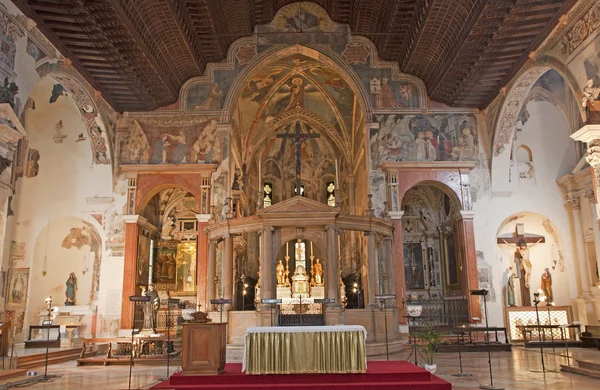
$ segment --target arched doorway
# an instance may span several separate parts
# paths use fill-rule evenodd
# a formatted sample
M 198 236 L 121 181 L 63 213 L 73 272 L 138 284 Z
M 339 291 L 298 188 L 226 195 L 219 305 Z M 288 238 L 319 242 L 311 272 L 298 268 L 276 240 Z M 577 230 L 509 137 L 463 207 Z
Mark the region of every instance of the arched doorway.
M 460 204 L 455 194 L 440 185 L 424 183 L 413 187 L 406 192 L 401 202 L 403 235 L 404 270 L 407 304 L 417 304 L 422 306 L 424 314 L 432 324 L 457 326 L 468 323 L 467 301 L 461 288 L 461 273 L 464 263 L 464 249 L 458 237 L 458 224 Z

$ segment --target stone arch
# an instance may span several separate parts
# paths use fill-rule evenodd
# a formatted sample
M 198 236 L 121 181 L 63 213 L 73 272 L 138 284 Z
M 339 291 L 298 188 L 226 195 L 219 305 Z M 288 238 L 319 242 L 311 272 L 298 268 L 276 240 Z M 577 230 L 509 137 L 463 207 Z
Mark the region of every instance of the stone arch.
M 455 189 L 442 182 L 433 180 L 422 180 L 412 185 L 405 191 L 400 195 L 400 204 L 403 204 L 406 193 L 412 189 L 421 186 L 430 186 L 436 188 L 449 197 L 451 203 L 452 209 L 459 210 L 463 209 L 460 199 L 461 196 L 460 189 Z
M 581 95 L 574 79 L 566 67 L 555 59 L 548 57 L 524 69 L 515 78 L 502 103 L 497 120 L 494 127 L 493 140 L 491 154 L 491 171 L 492 191 L 496 194 L 510 194 L 509 176 L 511 153 L 518 116 L 522 109 L 532 88 L 539 78 L 551 69 L 561 75 L 574 97 Z M 580 106 L 580 113 L 583 119 L 583 112 Z
M 50 77 L 63 86 L 80 111 L 87 131 L 91 146 L 93 163 L 98 164 L 111 164 L 113 160 L 113 148 L 108 136 L 108 121 L 106 113 L 101 110 L 96 98 L 97 91 L 90 86 L 80 75 L 76 74 L 73 69 L 62 62 L 53 64 L 49 62 L 44 62 L 36 68 L 41 80 L 46 77 Z
M 139 193 L 137 197 L 137 203 L 135 207 L 135 214 L 140 214 L 147 207 L 149 203 L 155 195 L 159 194 L 162 190 L 176 188 L 184 190 L 192 194 L 198 203 L 199 205 L 201 201 L 201 193 L 195 192 L 193 188 L 190 188 L 183 184 L 177 183 L 174 181 L 168 181 L 163 183 L 158 184 L 150 188 L 143 193 Z

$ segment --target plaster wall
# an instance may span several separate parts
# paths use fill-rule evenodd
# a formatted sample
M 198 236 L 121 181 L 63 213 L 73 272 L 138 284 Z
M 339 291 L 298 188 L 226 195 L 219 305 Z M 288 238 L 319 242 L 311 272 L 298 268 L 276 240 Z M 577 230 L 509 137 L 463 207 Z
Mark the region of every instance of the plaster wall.
M 99 233 L 102 242 L 107 240 L 100 222 L 112 198 L 112 174 L 110 165 L 92 165 L 92 154 L 86 129 L 80 111 L 70 96 L 59 96 L 54 103 L 50 103 L 51 91 L 57 82 L 46 76 L 29 96 L 35 103 L 35 109 L 29 107 L 23 115 L 29 149 L 37 149 L 40 155 L 38 172 L 36 176 L 19 178 L 16 183 L 16 195 L 12 205 L 14 216 L 8 217 L 8 225 L 13 227 L 6 237 L 7 247 L 13 242 L 24 244 L 24 257 L 15 260 L 18 267 L 30 267 L 29 297 L 23 332 L 18 336 L 22 339 L 29 325 L 38 322 L 37 314 L 44 305 L 44 298 L 52 294 L 55 306 L 64 304 L 65 282 L 70 272 L 75 272 L 78 279 L 77 304 L 89 305 L 89 311 L 94 312 L 99 299 L 106 301 L 106 290 L 100 287 L 100 296 L 92 294 L 93 261 L 88 259 L 88 271 L 83 275 L 84 257 L 89 256 L 90 247 L 86 245 L 80 248 L 73 246 L 69 249 L 63 247 L 63 241 L 73 228 L 81 228 L 85 225 Z M 101 265 L 100 274 L 111 275 L 112 280 L 122 278 L 122 268 L 113 261 Z M 45 256 L 48 273 L 44 278 L 41 273 Z M 108 256 L 104 245 L 100 245 L 102 260 Z M 90 334 L 92 328 L 88 327 L 83 333 Z M 78 136 L 83 133 L 83 140 Z
M 551 249 L 553 244 L 562 251 L 564 258 L 564 271 L 558 268 L 554 271 L 550 268 L 553 277 L 555 302 L 567 305 L 578 295 L 577 282 L 578 275 L 575 249 L 572 240 L 570 213 L 564 204 L 564 195 L 556 180 L 574 167 L 577 162 L 573 141 L 569 137 L 569 127 L 565 118 L 558 109 L 548 102 L 531 101 L 527 105 L 530 117 L 518 133 L 513 148 L 526 144 L 532 151 L 535 173 L 535 179 L 519 180 L 515 162 L 511 174 L 512 195 L 508 197 L 493 197 L 484 180 L 477 184 L 482 188 L 475 188 L 479 198 L 474 202 L 475 220 L 475 238 L 479 261 L 484 261 L 491 267 L 493 278 L 492 285 L 497 297 L 487 305 L 490 325 L 503 325 L 503 293 L 508 275 L 508 256 L 502 249 L 511 254 L 515 248 L 500 248 L 496 243 L 496 235 L 514 232 L 515 222 L 524 223 L 526 233 L 545 235 L 547 242 L 531 248 L 531 256 L 533 267 L 530 290 L 535 291 L 539 288 L 541 281 L 540 277 L 544 269 L 551 266 Z M 555 238 L 544 228 L 543 223 L 547 218 L 555 229 Z M 502 223 L 508 218 L 517 215 L 522 217 L 507 224 Z M 479 263 L 480 275 L 484 263 Z M 473 172 L 477 176 L 482 172 Z

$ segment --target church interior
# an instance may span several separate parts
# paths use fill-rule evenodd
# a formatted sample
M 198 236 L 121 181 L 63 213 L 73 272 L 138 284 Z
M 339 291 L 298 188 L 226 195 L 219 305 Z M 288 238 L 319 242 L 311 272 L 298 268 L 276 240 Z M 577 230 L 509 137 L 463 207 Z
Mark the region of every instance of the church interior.
M 219 0 L 109 0 L 0 0 L 0 247 L 0 351 L 3 355 L 0 383 L 23 378 L 50 357 L 56 388 L 96 385 L 106 388 L 174 388 L 162 386 L 151 365 L 185 373 L 194 346 L 192 326 L 214 326 L 201 343 L 220 343 L 223 364 L 245 363 L 252 353 L 249 334 L 261 329 L 361 328 L 365 363 L 394 360 L 438 367 L 436 377 L 455 388 L 537 388 L 583 389 L 600 387 L 600 59 L 600 2 L 593 0 Z M 103 366 L 97 383 L 83 377 L 93 366 Z

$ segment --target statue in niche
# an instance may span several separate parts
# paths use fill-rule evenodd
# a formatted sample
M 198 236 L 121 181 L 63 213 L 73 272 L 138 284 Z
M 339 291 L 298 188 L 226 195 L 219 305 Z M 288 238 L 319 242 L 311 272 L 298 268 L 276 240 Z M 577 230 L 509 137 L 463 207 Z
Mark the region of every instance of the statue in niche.
M 277 263 L 276 270 L 277 286 L 284 286 L 285 284 L 285 276 L 284 278 L 285 272 L 285 268 L 282 262 L 282 260 L 279 260 L 278 265 Z
M 323 285 L 323 269 L 322 264 L 319 259 L 315 259 L 317 260 L 313 266 L 313 270 L 315 281 L 315 286 L 319 286 Z
M 542 275 L 541 278 L 541 289 L 543 290 L 544 294 L 546 297 L 546 301 L 549 306 L 554 300 L 553 301 L 552 279 L 551 273 L 549 272 L 549 268 L 545 268 L 545 270 Z
M 75 306 L 76 304 L 77 279 L 74 272 L 71 272 L 67 281 L 66 282 L 66 288 L 65 295 L 66 297 L 65 302 L 65 306 Z
M 593 105 L 600 94 L 600 87 L 594 87 L 594 79 L 589 79 L 586 83 L 585 87 L 583 88 L 582 105 L 583 108 L 588 108 Z M 6 85 L 6 79 L 5 82 Z
M 516 306 L 515 295 L 515 286 L 514 281 L 515 275 L 511 271 L 507 284 L 507 300 L 508 306 Z
M 18 93 L 19 89 L 15 82 L 9 82 L 8 77 L 5 77 L 4 81 L 4 85 L 0 89 L 0 103 L 8 103 L 14 110 L 15 106 L 15 97 Z
M 155 332 L 157 321 L 157 314 L 160 307 L 160 299 L 154 285 L 150 284 L 147 291 L 142 290 L 142 294 L 150 298 L 150 300 L 144 304 L 144 318 L 143 329 L 151 329 Z

